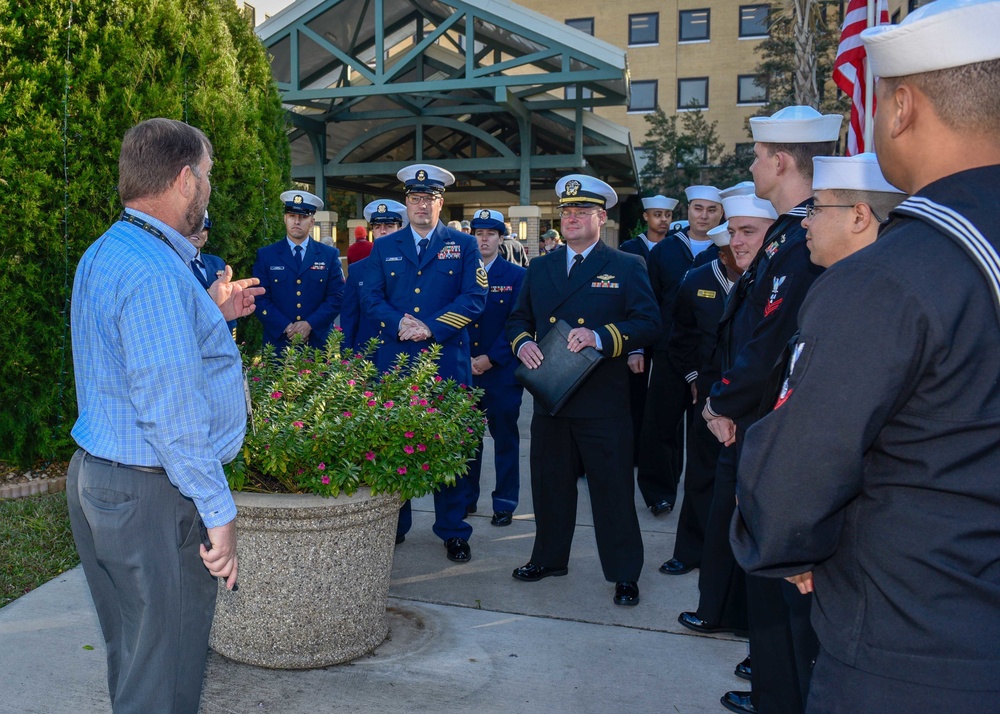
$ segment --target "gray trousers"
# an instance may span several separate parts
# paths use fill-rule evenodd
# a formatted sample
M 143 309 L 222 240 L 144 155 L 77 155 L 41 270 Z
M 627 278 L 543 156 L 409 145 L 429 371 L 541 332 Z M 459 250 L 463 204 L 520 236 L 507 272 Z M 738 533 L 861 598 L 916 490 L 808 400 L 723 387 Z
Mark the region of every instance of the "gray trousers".
M 117 714 L 196 714 L 198 710 L 218 584 L 205 567 L 199 553 L 201 519 L 192 501 L 181 495 L 164 474 L 150 473 L 96 461 L 82 450 L 75 454 L 68 470 L 67 495 L 74 538 L 100 622 L 107 649 L 108 683 L 113 711 Z

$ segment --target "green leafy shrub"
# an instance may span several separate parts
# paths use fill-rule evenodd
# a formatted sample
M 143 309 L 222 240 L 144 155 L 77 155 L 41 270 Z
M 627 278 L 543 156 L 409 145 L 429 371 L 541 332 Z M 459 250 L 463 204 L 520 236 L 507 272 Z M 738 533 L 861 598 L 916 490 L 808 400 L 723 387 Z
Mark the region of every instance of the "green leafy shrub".
M 423 495 L 465 473 L 485 430 L 485 418 L 476 405 L 481 392 L 437 376 L 440 345 L 435 345 L 411 361 L 401 355 L 394 368 L 380 375 L 364 354 L 341 354 L 342 332 L 334 330 L 324 350 L 293 344 L 279 358 L 246 357 L 253 412 L 240 458 L 226 467 L 231 487 L 237 490 L 283 491 L 335 496 L 342 491 L 349 494 L 365 484 L 375 493 L 399 493 L 404 499 Z

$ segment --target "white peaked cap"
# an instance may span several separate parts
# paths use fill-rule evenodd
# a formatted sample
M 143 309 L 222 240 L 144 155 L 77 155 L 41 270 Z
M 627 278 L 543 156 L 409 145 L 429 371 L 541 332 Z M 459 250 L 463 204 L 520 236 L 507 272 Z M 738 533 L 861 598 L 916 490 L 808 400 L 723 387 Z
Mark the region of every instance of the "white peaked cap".
M 882 174 L 875 154 L 868 152 L 849 157 L 813 157 L 814 174 L 812 186 L 814 190 L 848 190 L 902 193 L 901 191 L 887 182 Z
M 612 207 L 618 203 L 618 196 L 612 187 L 604 181 L 591 176 L 580 174 L 573 174 L 562 177 L 557 181 L 555 189 L 560 205 L 578 206 L 597 205 L 603 209 Z
M 641 199 L 644 210 L 659 209 L 673 211 L 678 204 L 678 200 L 672 198 L 668 198 L 662 195 L 656 195 L 649 197 L 645 197 Z
M 706 232 L 716 246 L 720 247 L 729 246 L 731 237 L 728 230 L 728 220 Z
M 896 77 L 951 68 L 1000 58 L 1000 0 L 936 0 L 913 11 L 898 25 L 884 25 L 870 28 L 862 32 L 861 37 L 875 76 Z
M 719 193 L 722 200 L 728 197 L 740 195 L 751 195 L 755 193 L 755 186 L 753 181 L 743 181 L 733 186 L 723 189 Z
M 751 194 L 727 197 L 723 199 L 723 209 L 728 220 L 736 217 L 756 217 L 772 219 L 777 219 L 778 215 L 772 204 L 768 201 Z
M 822 115 L 816 109 L 806 106 L 790 106 L 780 110 L 770 117 L 753 117 L 749 120 L 754 141 L 770 143 L 807 143 L 836 141 L 839 137 L 843 116 L 838 114 L 830 115 Z
M 414 164 L 397 171 L 397 178 L 404 183 L 407 193 L 429 193 L 434 194 L 443 193 L 446 187 L 455 183 L 455 177 L 451 172 L 430 164 Z
M 697 185 L 695 186 L 690 186 L 685 189 L 685 194 L 688 201 L 699 200 L 705 200 L 717 203 L 721 203 L 720 191 L 715 186 Z
M 365 219 L 370 223 L 400 223 L 405 225 L 407 222 L 407 213 L 406 208 L 402 203 L 389 199 L 377 199 L 367 204 L 363 212 Z

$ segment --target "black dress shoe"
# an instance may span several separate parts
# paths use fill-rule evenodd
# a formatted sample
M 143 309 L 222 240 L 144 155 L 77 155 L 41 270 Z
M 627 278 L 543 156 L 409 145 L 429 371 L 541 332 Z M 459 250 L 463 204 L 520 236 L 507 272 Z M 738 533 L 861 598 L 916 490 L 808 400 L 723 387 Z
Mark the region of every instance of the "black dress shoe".
M 398 545 L 404 542 L 405 540 L 405 534 L 397 534 L 395 538 L 395 544 Z
M 704 634 L 708 634 L 729 632 L 744 637 L 748 634 L 746 631 L 724 626 L 719 626 L 713 625 L 697 617 L 696 613 L 692 612 L 682 612 L 678 617 L 678 622 L 689 629 Z
M 491 525 L 501 527 L 510 525 L 512 522 L 512 512 L 508 511 L 500 511 L 494 513 L 491 519 Z
M 735 667 L 734 675 L 745 680 L 751 680 L 751 659 L 748 655 L 744 660 Z
M 447 540 L 445 544 L 447 551 L 447 556 L 449 560 L 460 562 L 468 562 L 471 558 L 471 550 L 468 542 L 462 538 L 455 537 Z
M 463 519 L 468 517 L 469 515 L 477 513 L 477 505 L 466 506 L 465 513 Z
M 660 500 L 649 507 L 654 516 L 658 516 L 665 513 L 670 513 L 675 505 L 667 500 Z
M 693 570 L 696 566 L 688 564 L 673 558 L 660 565 L 659 571 L 664 574 L 675 575 L 685 574 Z
M 751 692 L 745 691 L 730 691 L 721 697 L 720 702 L 728 710 L 742 714 L 756 714 L 757 710 L 755 706 L 751 703 Z
M 639 600 L 639 590 L 635 581 L 624 581 L 616 583 L 613 601 L 615 605 L 626 606 L 633 606 L 638 604 Z
M 511 575 L 516 579 L 529 582 L 537 581 L 550 576 L 565 576 L 568 572 L 568 568 L 552 568 L 536 565 L 530 562 L 525 565 L 515 569 Z

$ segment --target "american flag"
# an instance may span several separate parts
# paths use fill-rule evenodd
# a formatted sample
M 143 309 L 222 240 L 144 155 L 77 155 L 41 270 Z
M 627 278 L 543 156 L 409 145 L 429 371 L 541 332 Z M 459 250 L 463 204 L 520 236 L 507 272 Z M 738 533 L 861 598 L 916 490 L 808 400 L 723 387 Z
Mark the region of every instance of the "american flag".
M 852 97 L 851 115 L 848 135 L 847 156 L 864 152 L 865 116 L 866 53 L 860 37 L 861 32 L 867 28 L 867 12 L 868 0 L 849 0 L 833 70 L 833 78 L 836 85 L 844 92 Z M 888 8 L 886 0 L 871 0 L 876 2 L 876 25 L 889 24 Z M 873 97 L 872 117 L 875 110 Z

